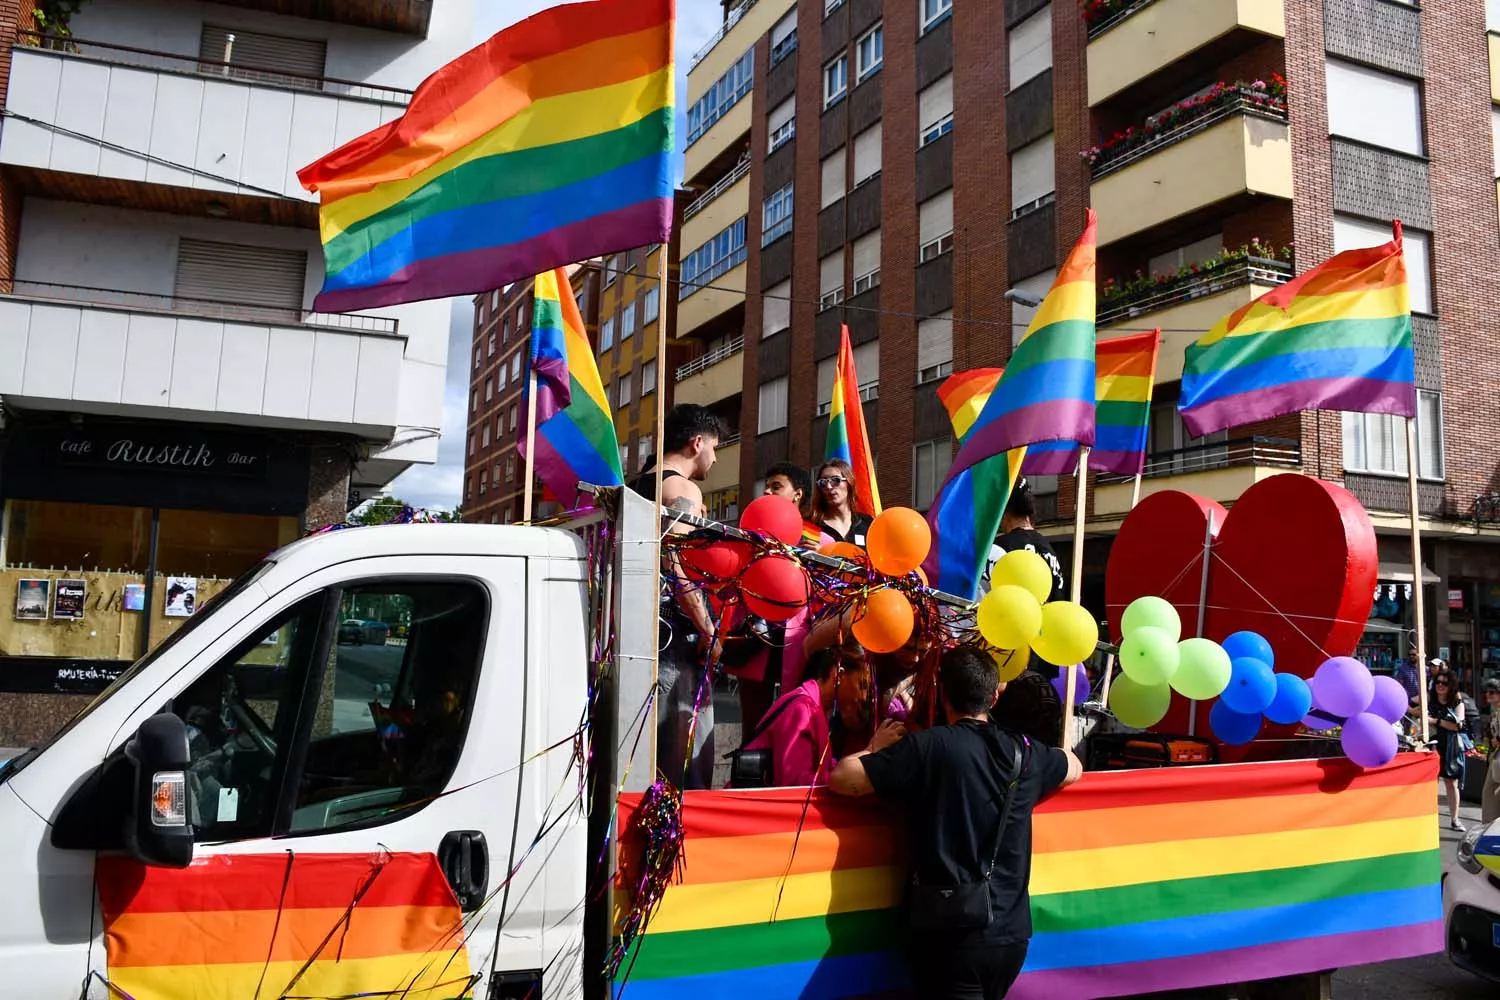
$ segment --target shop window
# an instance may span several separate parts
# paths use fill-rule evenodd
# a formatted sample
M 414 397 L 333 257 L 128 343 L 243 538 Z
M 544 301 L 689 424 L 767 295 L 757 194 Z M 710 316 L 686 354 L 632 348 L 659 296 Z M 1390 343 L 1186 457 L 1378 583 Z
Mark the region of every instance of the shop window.
M 231 580 L 270 553 L 296 539 L 299 533 L 298 518 L 216 512 L 162 509 L 159 513 L 157 567 L 158 575 Z
M 114 506 L 49 501 L 11 500 L 9 504 L 8 524 L 5 534 L 5 565 L 11 568 L 24 567 L 38 569 L 85 567 L 102 571 L 144 574 L 149 568 L 152 513 L 150 508 Z

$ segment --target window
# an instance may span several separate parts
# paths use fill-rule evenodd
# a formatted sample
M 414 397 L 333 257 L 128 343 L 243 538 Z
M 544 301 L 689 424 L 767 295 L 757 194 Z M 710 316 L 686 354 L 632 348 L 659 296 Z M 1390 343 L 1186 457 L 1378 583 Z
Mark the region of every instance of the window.
M 642 326 L 654 322 L 658 319 L 660 310 L 659 297 L 660 287 L 653 286 L 645 293 L 642 309 Z
M 302 314 L 307 267 L 306 251 L 184 238 L 178 242 L 173 294 L 183 298 L 240 305 L 260 306 L 276 315 L 277 319 L 299 322 Z
M 510 331 L 511 323 L 509 314 L 502 319 L 502 344 L 508 344 L 510 337 Z M 493 343 L 493 334 L 491 338 L 491 343 Z M 493 354 L 493 347 L 490 352 Z
M 952 309 L 941 314 L 919 320 L 917 330 L 917 367 L 919 384 L 945 378 L 952 373 Z
M 504 474 L 506 483 L 508 484 L 513 482 L 515 475 L 515 457 L 513 454 L 507 456 L 504 463 Z
M 1496 178 L 1500 178 L 1500 107 L 1492 106 L 1492 132 L 1494 148 L 1494 170 Z
M 622 470 L 629 470 L 629 448 L 627 444 L 619 444 L 619 457 Z
M 790 327 L 790 307 L 791 281 L 787 278 L 763 293 L 762 302 L 763 317 L 762 324 L 762 339 Z
M 1211 259 L 1223 251 L 1223 241 L 1222 234 L 1216 233 L 1212 235 L 1150 258 L 1148 265 L 1148 273 L 1152 275 L 1175 275 L 1179 269 Z
M 880 69 L 883 62 L 883 25 L 878 24 L 856 42 L 856 81 L 861 82 Z
M 475 347 L 474 366 L 476 370 L 481 367 L 484 356 L 484 351 L 483 347 Z
M 509 417 L 508 422 L 510 431 L 513 432 L 517 430 L 518 424 L 518 408 L 516 404 L 512 404 L 509 411 Z
M 1164 401 L 1151 405 L 1148 430 L 1148 455 L 1145 469 L 1146 475 L 1169 475 L 1209 470 L 1225 467 L 1229 462 L 1228 430 L 1224 429 L 1201 437 L 1193 437 L 1181 417 L 1175 402 Z
M 819 310 L 841 303 L 844 299 L 845 281 L 844 266 L 844 252 L 842 249 L 821 259 L 820 264 L 820 291 Z
M 1387 414 L 1347 412 L 1342 414 L 1345 471 L 1404 476 L 1408 474 L 1405 419 Z M 1444 477 L 1443 436 L 1440 393 L 1419 389 L 1416 425 L 1418 448 L 1418 474 L 1421 478 L 1439 480 Z
M 953 0 L 919 0 L 921 7 L 921 32 L 925 32 L 951 14 Z
M 619 339 L 622 344 L 634 334 L 636 321 L 636 303 L 632 301 L 625 304 L 620 317 Z
M 482 432 L 481 447 L 487 448 L 491 442 L 490 422 L 486 420 L 482 427 Z
M 511 362 L 511 376 L 512 382 L 519 381 L 521 375 L 522 357 L 522 352 L 519 350 L 512 355 Z
M 952 459 L 953 443 L 951 437 L 914 444 L 913 487 L 914 508 L 924 511 L 931 507 L 946 475 Z
M 1023 292 L 1040 299 L 1047 295 L 1056 279 L 1056 269 L 1050 269 L 1014 283 L 1013 287 L 1016 291 Z M 1012 345 L 1018 344 L 1027 331 L 1029 325 L 1039 307 L 1031 307 L 1012 301 Z
M 821 359 L 817 364 L 816 381 L 816 390 L 817 414 L 821 416 L 830 412 L 833 387 L 837 372 L 837 356 Z
M 637 443 L 637 468 L 644 468 L 647 461 L 654 457 L 654 448 L 653 435 L 647 434 L 640 437 Z
M 854 140 L 854 163 L 853 184 L 855 188 L 881 172 L 881 157 L 882 126 L 878 121 L 875 125 L 857 135 Z
M 622 271 L 620 254 L 610 256 L 605 260 L 604 275 L 604 287 L 610 287 L 617 279 Z
M 842 147 L 833 154 L 822 160 L 821 167 L 821 197 L 820 208 L 825 208 L 841 199 L 845 195 L 846 173 L 846 147 Z
M 844 4 L 844 0 L 824 0 L 825 6 L 825 17 Z
M 793 185 L 788 185 L 766 197 L 763 208 L 763 222 L 762 247 L 766 246 L 791 231 L 793 222 Z
M 759 399 L 757 428 L 759 433 L 765 433 L 787 427 L 788 378 L 785 376 L 760 384 L 758 392 Z
M 768 117 L 768 151 L 774 151 L 795 136 L 795 95 L 775 107 Z
M 485 384 L 485 403 L 492 401 L 494 389 L 493 378 L 487 378 Z
M 471 457 L 475 454 L 476 448 L 476 437 L 472 431 L 468 434 L 468 453 Z
M 492 331 L 488 337 L 487 346 L 488 356 L 493 357 L 497 350 L 497 335 Z
M 607 350 L 613 347 L 615 339 L 614 334 L 614 330 L 615 320 L 612 316 L 603 320 L 600 325 L 600 352 Z
M 880 229 L 875 230 L 856 240 L 853 245 L 853 294 L 858 295 L 879 285 L 880 275 Z
M 641 371 L 641 393 L 642 397 L 652 393 L 656 390 L 657 374 L 657 364 L 654 359 L 643 363 Z
M 580 290 L 575 296 L 575 303 L 581 316 L 586 312 L 585 306 L 586 294 L 586 290 Z
M 1424 151 L 1422 103 L 1419 82 L 1329 58 L 1326 65 L 1329 130 L 1334 135 L 1414 155 L 1422 155 Z
M 491 314 L 498 311 L 501 306 L 501 289 L 493 289 L 491 293 L 490 308 Z
M 697 248 L 684 259 L 682 264 L 679 291 L 679 300 L 684 299 L 743 262 L 746 256 L 746 218 L 742 217 Z
M 770 50 L 769 63 L 773 66 L 797 49 L 796 23 L 797 13 L 795 6 L 772 28 L 770 35 Z
M 953 243 L 953 192 L 951 188 L 921 203 L 919 207 L 919 231 L 920 261 L 925 262 L 951 250 Z
M 953 115 L 952 73 L 950 72 L 922 90 L 919 95 L 919 124 L 920 146 L 926 146 L 952 131 Z
M 1012 210 L 1011 217 L 1017 218 L 1045 205 L 1053 200 L 1055 188 L 1055 155 L 1053 135 L 1049 134 L 1017 150 L 1011 157 Z
M 852 351 L 855 375 L 858 379 L 861 399 L 867 401 L 878 398 L 878 390 L 880 367 L 879 339 L 855 346 Z M 816 390 L 817 416 L 824 416 L 830 412 L 834 384 L 837 372 L 837 356 L 818 361 Z
M 751 48 L 738 60 L 710 87 L 704 95 L 688 109 L 686 117 L 686 144 L 690 146 L 695 142 L 721 117 L 751 91 L 753 84 L 754 53 Z
M 237 27 L 233 29 L 204 23 L 200 37 L 200 58 L 204 63 L 222 64 L 211 67 L 214 73 L 286 87 L 305 89 L 320 89 L 318 78 L 325 76 L 326 40 L 262 34 Z
M 628 371 L 619 378 L 617 400 L 618 406 L 622 409 L 628 405 L 632 400 L 632 373 Z
M 1429 314 L 1434 313 L 1429 233 L 1404 227 L 1403 232 L 1403 245 L 1412 312 Z M 1341 215 L 1334 215 L 1334 249 L 1336 253 L 1351 249 L 1381 245 L 1391 240 L 1393 233 L 1391 224 Z
M 1009 45 L 1010 89 L 1013 91 L 1026 82 L 1050 68 L 1052 64 L 1052 17 L 1049 3 L 1009 31 Z
M 1486 0 L 1486 28 L 1490 31 L 1500 31 L 1500 0 Z
M 841 55 L 824 67 L 823 75 L 824 81 L 824 107 L 826 108 L 834 104 L 845 95 L 848 85 L 848 65 L 847 56 Z

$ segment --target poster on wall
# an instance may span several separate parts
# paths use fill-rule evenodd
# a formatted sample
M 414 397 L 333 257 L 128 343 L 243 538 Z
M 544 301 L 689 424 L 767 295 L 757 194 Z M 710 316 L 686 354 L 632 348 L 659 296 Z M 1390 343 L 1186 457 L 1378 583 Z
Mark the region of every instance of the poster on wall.
M 196 595 L 198 583 L 197 578 L 185 577 L 168 577 L 164 616 L 171 617 L 191 617 L 196 609 L 197 599 Z
M 53 599 L 53 618 L 61 620 L 82 620 L 84 615 L 87 591 L 87 582 L 81 579 L 60 579 L 56 581 Z
M 18 579 L 15 610 L 15 619 L 20 620 L 46 620 L 49 616 L 50 579 Z
M 124 585 L 122 600 L 124 610 L 128 612 L 140 612 L 144 610 L 145 604 L 145 586 L 141 583 L 129 583 Z

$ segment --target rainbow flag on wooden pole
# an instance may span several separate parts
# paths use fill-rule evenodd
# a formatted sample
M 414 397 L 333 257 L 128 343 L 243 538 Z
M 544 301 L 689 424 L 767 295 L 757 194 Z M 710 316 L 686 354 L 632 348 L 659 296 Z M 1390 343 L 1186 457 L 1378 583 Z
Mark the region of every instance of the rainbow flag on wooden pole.
M 315 309 L 336 312 L 487 291 L 563 264 L 668 239 L 671 224 L 673 123 L 673 0 L 595 0 L 550 8 L 508 27 L 431 75 L 417 90 L 403 116 L 349 142 L 298 172 L 303 187 L 320 195 L 320 226 L 326 276 Z
M 1096 412 L 1095 445 L 1089 455 L 1089 466 L 1096 471 L 1138 476 L 1143 469 L 1146 455 L 1151 399 L 1160 339 L 1160 329 L 1151 331 L 1098 341 L 1096 345 Z M 1026 475 L 1051 475 L 1068 473 L 1076 469 L 1079 445 L 1071 440 L 1035 443 L 1028 450 L 1023 470 Z
M 843 325 L 829 416 L 826 443 L 826 458 L 843 460 L 851 465 L 857 489 L 858 510 L 873 517 L 882 511 L 872 452 L 865 423 L 858 379 L 847 325 Z

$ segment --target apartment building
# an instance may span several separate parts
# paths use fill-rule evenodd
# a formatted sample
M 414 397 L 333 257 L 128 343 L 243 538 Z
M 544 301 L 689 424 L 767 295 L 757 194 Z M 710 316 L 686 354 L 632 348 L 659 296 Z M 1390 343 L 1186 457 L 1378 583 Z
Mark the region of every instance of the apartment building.
M 1424 588 L 1433 648 L 1464 668 L 1500 669 L 1500 576 L 1496 377 L 1500 366 L 1484 332 L 1497 287 L 1496 149 L 1486 141 L 1500 130 L 1498 4 L 1423 5 L 1395 0 L 887 0 L 805 0 L 794 7 L 758 1 L 730 9 L 724 29 L 688 73 L 687 176 L 697 195 L 684 223 L 679 336 L 705 357 L 741 338 L 716 364 L 739 375 L 738 417 L 755 439 L 739 456 L 742 488 L 778 459 L 810 464 L 820 459 L 840 327 L 851 330 L 885 500 L 927 507 L 951 460 L 952 438 L 935 389 L 951 371 L 1003 363 L 1081 230 L 1086 207 L 1099 211 L 1100 337 L 1160 326 L 1164 332 L 1143 492 L 1185 488 L 1227 503 L 1268 475 L 1295 470 L 1345 483 L 1371 511 L 1381 536 L 1381 596 L 1361 654 L 1379 666 L 1407 653 L 1415 581 L 1406 544 L 1405 428 L 1388 417 L 1310 412 L 1194 440 L 1176 413 L 1184 347 L 1220 317 L 1338 251 L 1389 240 L 1391 219 L 1404 220 L 1416 328 Z M 1130 507 L 1130 483 L 1090 477 L 1084 596 L 1102 610 L 1102 578 L 1111 538 Z M 1036 480 L 1042 506 L 1064 548 L 1077 492 L 1071 477 Z
M 314 199 L 297 182 L 295 171 L 336 146 L 402 114 L 414 86 L 471 45 L 471 0 L 389 0 L 381 3 L 143 0 L 89 0 L 71 16 L 66 39 L 41 32 L 34 0 L 0 0 L 0 404 L 0 500 L 0 599 L 11 600 L 20 580 L 85 580 L 88 608 L 83 629 L 49 615 L 0 629 L 0 663 L 27 664 L 36 690 L 57 691 L 66 667 L 107 681 L 110 665 L 132 660 L 178 626 L 186 580 L 199 604 L 267 552 L 314 526 L 342 520 L 354 495 L 375 493 L 409 465 L 436 461 L 446 361 L 449 305 L 439 301 L 339 316 L 309 311 L 324 274 Z M 41 731 L 74 709 L 48 703 L 26 709 Z M 23 735 L 0 717 L 0 742 Z M 175 609 L 166 608 L 169 579 L 177 581 Z

